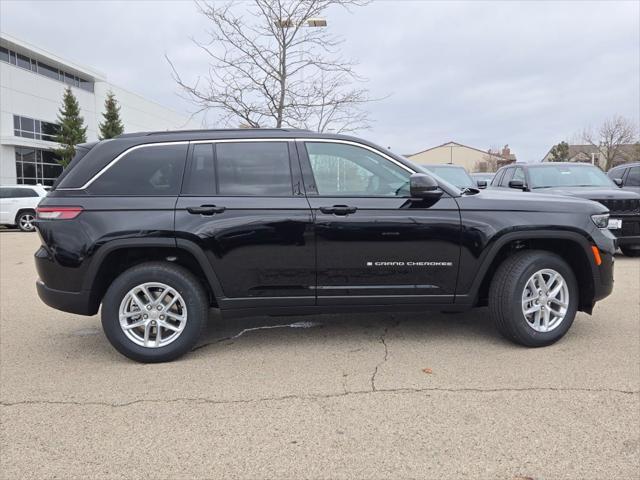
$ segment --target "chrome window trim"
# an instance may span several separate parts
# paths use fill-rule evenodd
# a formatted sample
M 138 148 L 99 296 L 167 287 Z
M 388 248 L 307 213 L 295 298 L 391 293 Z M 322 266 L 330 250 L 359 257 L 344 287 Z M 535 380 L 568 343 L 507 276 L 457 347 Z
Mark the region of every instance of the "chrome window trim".
M 299 142 L 314 142 L 333 143 L 344 144 L 363 148 L 379 155 L 407 171 L 411 173 L 418 173 L 414 170 L 381 151 L 367 145 L 357 142 L 347 140 L 324 138 L 267 138 L 263 139 L 259 138 L 253 138 L 249 139 L 228 139 L 206 140 L 199 140 L 191 141 L 192 144 L 211 143 L 226 143 L 249 142 L 263 142 L 267 141 L 272 142 L 288 142 L 292 141 Z
M 291 141 L 333 143 L 344 144 L 363 148 L 383 157 L 412 174 L 417 172 L 383 152 L 379 150 L 364 144 L 352 141 L 336 139 L 322 138 L 291 138 L 253 138 L 231 139 L 222 139 L 200 140 L 148 143 L 132 146 L 117 156 L 90 179 L 82 187 L 77 187 L 57 188 L 56 190 L 63 191 L 75 191 L 84 190 L 87 188 L 121 159 L 131 152 L 138 149 L 152 147 L 173 145 L 196 144 L 231 143 L 256 142 L 293 142 Z

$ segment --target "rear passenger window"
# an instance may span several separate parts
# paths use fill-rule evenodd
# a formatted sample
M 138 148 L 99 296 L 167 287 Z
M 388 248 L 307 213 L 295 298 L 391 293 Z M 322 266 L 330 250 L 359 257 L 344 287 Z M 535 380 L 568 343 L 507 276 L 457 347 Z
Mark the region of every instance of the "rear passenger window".
M 218 143 L 215 147 L 215 158 L 218 195 L 284 196 L 292 196 L 292 179 L 289 158 L 288 145 L 284 142 L 243 142 L 241 143 Z
M 246 196 L 291 196 L 293 192 L 288 146 L 286 142 L 221 142 L 210 144 L 196 144 L 193 149 L 190 168 L 182 190 L 182 194 L 193 195 Z
M 12 188 L 4 188 L 0 189 L 0 198 L 18 198 L 39 197 L 38 193 L 34 190 L 30 188 L 25 188 L 16 187 Z
M 177 195 L 179 191 L 186 159 L 187 145 L 151 145 L 138 148 L 125 155 L 95 180 L 88 188 L 90 193 L 96 195 L 154 196 Z

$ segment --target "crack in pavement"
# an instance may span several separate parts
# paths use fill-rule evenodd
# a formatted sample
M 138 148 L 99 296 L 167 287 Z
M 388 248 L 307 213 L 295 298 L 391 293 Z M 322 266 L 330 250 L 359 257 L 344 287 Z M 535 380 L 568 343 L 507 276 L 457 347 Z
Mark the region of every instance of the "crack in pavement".
M 371 387 L 371 391 L 374 392 L 378 391 L 375 385 L 375 380 L 378 373 L 379 368 L 387 361 L 389 352 L 388 346 L 386 342 L 386 336 L 389 330 L 389 327 L 385 327 L 382 333 L 379 338 L 379 341 L 383 344 L 384 348 L 384 355 L 382 361 L 377 364 L 376 365 L 370 379 Z M 398 327 L 402 321 L 396 319 L 395 323 L 392 328 Z
M 154 403 L 158 404 L 169 403 L 187 402 L 222 405 L 229 404 L 242 404 L 259 403 L 273 401 L 330 399 L 351 396 L 369 395 L 387 393 L 413 394 L 418 393 L 511 393 L 536 392 L 606 393 L 612 393 L 626 395 L 635 395 L 640 394 L 640 390 L 600 389 L 578 388 L 536 387 L 486 389 L 474 388 L 424 388 L 403 387 L 385 389 L 348 391 L 338 393 L 307 395 L 296 394 L 281 396 L 264 397 L 252 399 L 219 400 L 203 397 L 184 397 L 169 399 L 139 399 L 126 402 L 117 403 L 93 401 L 66 401 L 44 400 L 28 400 L 13 402 L 0 402 L 0 407 L 7 407 L 31 405 L 62 405 L 85 406 L 99 406 L 119 408 L 145 403 Z
M 379 368 L 387 361 L 388 357 L 388 348 L 385 337 L 388 331 L 388 327 L 385 327 L 384 332 L 380 335 L 379 340 L 384 346 L 384 356 L 381 362 L 376 365 L 370 379 L 371 387 L 371 391 L 374 392 L 376 391 L 375 380 Z
M 307 321 L 301 321 L 288 324 L 282 324 L 261 326 L 244 329 L 235 335 L 217 339 L 213 341 L 196 346 L 190 351 L 196 351 L 201 349 L 224 341 L 228 341 L 236 339 L 248 332 L 271 329 L 284 328 L 310 328 L 323 326 L 323 324 L 319 322 Z

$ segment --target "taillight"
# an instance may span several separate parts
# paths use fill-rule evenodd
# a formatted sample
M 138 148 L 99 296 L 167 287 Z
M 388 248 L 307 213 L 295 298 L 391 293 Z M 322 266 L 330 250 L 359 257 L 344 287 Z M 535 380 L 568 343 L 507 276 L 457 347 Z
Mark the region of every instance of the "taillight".
M 84 209 L 81 207 L 64 207 L 39 207 L 36 209 L 37 215 L 37 219 L 48 220 L 64 220 L 76 218 Z

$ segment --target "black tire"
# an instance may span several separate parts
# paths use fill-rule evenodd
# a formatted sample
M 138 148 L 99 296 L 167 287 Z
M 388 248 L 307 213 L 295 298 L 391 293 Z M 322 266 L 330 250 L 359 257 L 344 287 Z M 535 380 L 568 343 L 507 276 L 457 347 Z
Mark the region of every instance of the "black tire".
M 558 255 L 545 251 L 530 250 L 517 253 L 504 260 L 495 273 L 489 291 L 489 303 L 490 315 L 498 331 L 506 338 L 516 343 L 530 347 L 540 347 L 549 345 L 554 343 L 564 336 L 571 326 L 575 317 L 579 300 L 579 292 L 577 282 L 570 266 Z M 536 272 L 543 269 L 552 269 L 561 274 L 568 288 L 569 300 L 565 316 L 556 328 L 548 332 L 538 332 L 528 323 L 522 310 L 522 295 L 527 281 Z
M 640 255 L 640 248 L 623 247 L 619 247 L 624 255 L 630 257 L 639 257 Z
M 143 363 L 155 363 L 171 361 L 183 355 L 191 350 L 199 338 L 208 318 L 208 297 L 203 287 L 196 277 L 183 267 L 166 262 L 148 262 L 128 269 L 115 279 L 107 291 L 102 302 L 102 325 L 106 336 L 115 349 L 129 358 Z M 120 304 L 129 291 L 136 286 L 151 282 L 160 282 L 173 288 L 182 296 L 187 310 L 187 318 L 184 329 L 172 343 L 154 348 L 139 345 L 126 336 L 123 330 L 120 326 L 119 315 Z
M 35 211 L 31 210 L 26 210 L 19 213 L 16 218 L 16 224 L 17 228 L 24 232 L 31 232 L 35 231 L 35 224 L 33 223 L 35 219 Z

